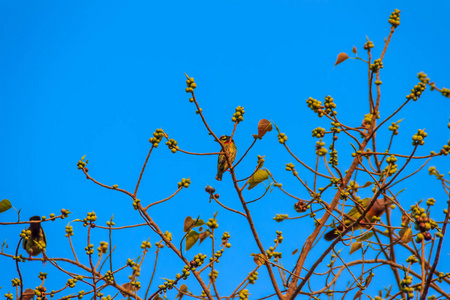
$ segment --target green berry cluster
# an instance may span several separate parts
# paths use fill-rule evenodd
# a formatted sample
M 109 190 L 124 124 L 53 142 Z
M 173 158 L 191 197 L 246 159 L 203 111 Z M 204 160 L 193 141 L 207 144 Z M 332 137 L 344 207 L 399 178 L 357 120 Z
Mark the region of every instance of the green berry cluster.
M 18 262 L 25 262 L 27 259 L 25 257 L 24 258 L 22 254 L 19 254 L 19 256 L 15 256 L 11 257 L 14 258 L 12 259 Z
M 196 84 L 193 77 L 186 79 L 187 88 L 185 89 L 186 93 L 193 93 L 195 88 L 198 86 Z
M 92 244 L 90 244 L 84 248 L 86 252 L 87 255 L 90 255 L 94 253 L 94 245 Z
M 88 212 L 87 215 L 87 217 L 82 220 L 84 222 L 83 226 L 86 227 L 90 222 L 91 224 L 97 220 L 97 216 L 96 216 L 95 212 Z
M 434 198 L 428 198 L 426 202 L 426 205 L 429 206 L 434 206 L 434 205 L 436 201 Z
M 218 272 L 219 273 L 217 270 L 213 270 L 210 274 L 209 272 L 209 278 L 212 279 L 210 280 L 215 282 L 218 276 Z
M 255 284 L 255 283 L 258 278 L 258 273 L 257 271 L 253 271 L 255 272 L 249 273 L 249 277 L 248 280 L 250 284 Z
M 380 80 L 376 80 L 374 83 L 377 85 L 381 85 L 382 83 L 382 81 Z
M 132 267 L 132 275 L 130 275 L 128 276 L 130 280 L 134 280 L 132 279 L 141 275 L 140 274 L 141 269 L 139 264 L 134 264 Z
M 276 216 L 272 219 L 275 220 L 276 222 L 280 222 L 284 221 L 284 220 L 289 218 L 287 214 L 276 214 Z
M 286 171 L 293 171 L 295 166 L 293 165 L 295 164 L 289 163 L 287 164 L 286 165 L 286 169 L 285 167 Z
M 397 9 L 395 9 L 394 12 L 392 12 L 389 18 L 389 23 L 394 27 L 396 27 L 400 25 L 400 13 L 401 11 Z
M 99 254 L 100 257 L 102 254 L 106 254 L 108 250 L 108 243 L 104 241 L 102 241 L 101 240 L 100 245 L 97 249 L 97 250 Z
M 73 227 L 68 224 L 69 225 L 66 225 L 65 229 L 66 235 L 65 233 L 65 237 L 73 236 L 74 235 L 73 231 Z
M 333 166 L 337 166 L 338 164 L 338 154 L 337 156 L 338 151 L 335 149 L 334 148 L 332 143 L 329 148 L 330 149 L 329 160 L 329 164 L 331 164 Z
M 280 133 L 277 135 L 278 139 L 278 140 L 280 144 L 284 144 L 287 140 L 288 139 L 286 135 L 287 134 L 282 133 Z
M 275 238 L 274 243 L 276 243 L 281 244 L 284 238 L 283 239 L 282 232 L 280 231 L 276 231 L 276 236 L 277 234 L 276 240 Z
M 383 298 L 379 296 L 375 296 L 374 299 L 375 300 L 383 300 Z
M 34 292 L 37 297 L 36 296 L 36 300 L 43 300 L 48 299 L 45 297 L 46 293 L 46 288 L 42 286 L 39 286 L 35 288 Z
M 165 135 L 163 129 L 155 129 L 157 130 L 153 133 L 153 137 L 149 139 L 149 142 L 152 143 L 153 147 L 157 148 L 162 139 Z
M 224 251 L 223 249 L 216 251 L 216 253 L 214 255 L 215 258 L 217 263 L 219 262 L 219 259 L 222 255 Z
M 407 264 L 408 263 L 409 263 L 413 264 L 418 262 L 418 259 L 413 255 L 412 255 L 410 256 L 406 259 Z
M 167 231 L 165 231 L 164 236 L 170 241 L 172 241 L 172 236 L 171 232 Z
M 370 65 L 370 69 L 375 73 L 376 73 L 381 69 L 383 68 L 383 64 L 381 60 L 382 59 L 378 59 L 374 60 L 374 63 Z
M 132 267 L 137 264 L 131 259 L 127 259 L 127 261 L 126 265 Z
M 316 144 L 316 149 L 315 151 L 316 155 L 321 156 L 325 156 L 328 152 L 328 151 L 325 147 L 324 149 L 325 143 L 326 142 L 321 141 L 317 141 Z
M 430 218 L 429 217 L 424 208 L 421 208 L 416 205 L 412 205 L 411 208 L 415 222 L 415 228 L 416 230 L 420 230 L 420 232 L 416 237 L 416 241 L 417 243 L 421 243 L 424 238 L 427 241 L 431 240 L 431 235 L 429 231 L 433 229 L 439 228 L 436 222 Z
M 391 127 L 390 125 L 388 129 L 389 129 L 391 132 L 392 130 L 394 135 L 398 135 L 398 130 L 399 126 L 396 122 L 392 122 Z
M 111 270 L 108 270 L 105 274 L 104 276 L 106 281 L 110 283 L 112 283 L 114 281 L 114 277 L 113 274 Z
M 74 288 L 76 285 L 77 279 L 75 278 L 71 278 L 67 281 L 66 285 L 70 287 L 68 288 Z
M 194 256 L 193 260 L 190 262 L 191 268 L 191 269 L 195 270 L 195 267 L 197 267 L 201 266 L 204 262 L 204 261 L 207 257 L 207 255 L 206 254 L 198 253 L 198 254 Z M 176 278 L 179 279 L 179 277 Z M 179 275 L 178 273 L 177 275 Z M 181 275 L 180 276 L 181 278 Z
M 336 103 L 335 105 L 334 100 L 331 96 L 327 96 L 326 98 L 325 96 L 325 105 L 324 103 L 325 108 L 325 112 L 329 114 L 330 116 L 334 116 L 337 115 L 337 112 L 332 110 L 336 108 Z
M 115 222 L 111 221 L 107 221 L 106 224 L 106 225 L 110 227 L 115 226 Z
M 234 115 L 233 113 L 232 122 L 234 122 L 238 123 L 244 120 L 243 116 L 245 112 L 243 107 L 239 106 L 237 107 L 236 107 Z
M 187 179 L 183 178 L 182 179 L 179 183 L 178 181 L 178 185 L 179 189 L 181 187 L 188 188 L 191 182 L 191 181 L 188 177 Z
M 330 129 L 332 132 L 337 133 L 337 134 L 341 132 L 341 129 L 338 127 L 341 127 L 341 124 L 337 122 L 331 122 L 331 126 L 332 126 Z
M 150 244 L 149 240 L 145 241 L 142 242 L 140 247 L 142 248 L 140 249 L 144 249 L 146 250 L 151 248 L 151 242 Z
M 47 277 L 47 273 L 43 272 L 40 272 L 38 276 L 39 279 L 42 280 L 46 279 Z
M 82 169 L 85 168 L 88 163 L 88 160 L 85 161 L 85 156 L 87 155 L 84 155 L 77 163 L 77 165 L 78 169 Z
M 364 50 L 368 50 L 375 47 L 374 46 L 374 45 L 372 41 L 367 41 L 364 45 Z
M 68 216 L 71 212 L 67 209 L 63 209 L 65 208 L 61 209 L 61 215 L 62 213 L 61 219 L 67 218 Z
M 110 295 L 105 296 L 107 297 L 103 297 L 100 299 L 105 300 L 111 300 L 112 299 Z
M 172 153 L 176 153 L 178 148 L 177 143 L 177 141 L 173 139 L 168 140 L 166 143 L 165 143 L 171 151 Z
M 140 199 L 134 199 L 133 202 L 133 206 L 134 210 L 137 210 L 138 208 L 139 203 L 140 205 Z
M 274 187 L 278 187 L 281 188 L 282 187 L 282 183 L 274 183 L 273 185 Z
M 407 294 L 408 299 L 413 299 L 414 297 L 414 288 L 410 287 L 410 286 L 412 283 L 412 276 L 406 276 L 401 282 L 401 290 L 408 293 Z
M 305 201 L 301 200 L 299 200 L 296 204 L 295 202 L 294 209 L 297 211 L 295 212 L 301 213 L 305 212 L 310 206 L 305 203 Z
M 21 282 L 19 278 L 15 278 L 11 280 L 12 284 L 13 287 L 20 286 L 21 284 Z
M 441 94 L 446 97 L 450 97 L 450 89 L 444 87 L 442 88 L 441 89 Z
M 386 159 L 386 161 L 388 164 L 388 166 L 386 166 L 383 172 L 387 172 L 389 169 L 389 173 L 386 175 L 390 176 L 397 172 L 397 166 L 396 161 L 397 163 L 397 158 L 393 155 L 392 155 Z
M 28 240 L 30 238 L 31 234 L 31 230 L 27 230 L 25 229 L 21 231 L 20 236 L 21 237 L 25 240 Z
M 228 232 L 224 232 L 221 239 L 222 239 L 222 243 L 221 246 L 226 245 L 227 248 L 230 248 L 232 244 L 228 243 L 228 241 L 231 236 Z
M 430 82 L 430 80 L 427 75 L 428 74 L 423 73 L 425 72 L 421 72 L 417 74 L 419 75 L 417 76 L 418 78 L 422 83 L 426 84 Z
M 274 247 L 269 247 L 268 251 L 267 249 L 266 252 L 266 253 L 269 259 L 271 259 L 273 256 L 275 261 L 276 261 L 280 258 L 282 258 L 282 253 L 280 252 L 275 252 L 274 249 L 275 251 Z
M 313 137 L 319 138 L 323 138 L 325 135 L 325 129 L 320 127 L 313 129 L 312 134 Z
M 368 127 L 371 125 L 373 114 L 371 113 L 364 115 L 363 126 L 367 128 Z
M 13 294 L 11 293 L 7 293 L 3 295 L 7 298 L 5 299 L 13 300 L 14 298 Z
M 427 133 L 423 130 L 419 129 L 417 133 L 412 137 L 412 141 L 413 139 L 412 145 L 424 145 L 424 138 L 427 137 Z
M 447 144 L 448 145 L 444 145 L 442 149 L 440 150 L 440 154 L 442 154 L 446 156 L 450 151 L 450 139 Z M 449 124 L 449 129 L 450 127 L 450 122 Z
M 240 300 L 247 300 L 249 295 L 249 293 L 247 289 L 244 289 L 239 292 L 239 296 Z
M 306 101 L 308 107 L 316 113 L 317 113 L 319 117 L 322 117 L 324 114 L 323 109 L 322 102 L 315 99 L 311 97 L 309 97 Z
M 212 229 L 217 229 L 219 226 L 216 219 L 214 218 L 210 218 L 206 224 L 206 226 L 207 226 Z
M 413 89 L 411 89 L 411 93 L 406 96 L 407 101 L 408 100 L 412 99 L 413 101 L 417 101 L 420 97 L 423 92 L 424 92 L 426 88 L 426 84 L 422 82 L 420 82 L 416 85 L 415 85 Z
M 85 291 L 84 290 L 80 290 L 78 293 L 78 297 L 77 295 L 78 299 L 82 299 L 85 293 Z

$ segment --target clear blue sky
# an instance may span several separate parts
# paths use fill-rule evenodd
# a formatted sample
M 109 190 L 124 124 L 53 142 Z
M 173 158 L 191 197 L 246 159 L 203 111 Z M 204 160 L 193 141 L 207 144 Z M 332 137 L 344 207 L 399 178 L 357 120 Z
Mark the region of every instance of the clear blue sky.
M 367 112 L 367 69 L 361 61 L 349 60 L 333 69 L 338 52 L 350 53 L 354 44 L 365 59 L 363 48 L 367 35 L 375 43 L 374 56 L 378 57 L 390 27 L 387 21 L 394 8 L 402 9 L 401 24 L 395 33 L 385 58 L 382 73 L 382 117 L 394 111 L 417 82 L 417 72 L 424 71 L 440 86 L 450 86 L 448 1 L 396 1 L 359 2 L 329 1 L 285 1 L 50 1 L 0 1 L 0 130 L 2 166 L 0 173 L 0 199 L 7 198 L 21 211 L 22 218 L 59 212 L 62 207 L 74 212 L 69 219 L 84 218 L 87 212 L 95 211 L 102 226 L 113 214 L 117 225 L 126 225 L 142 221 L 127 197 L 117 192 L 103 189 L 86 180 L 75 164 L 85 153 L 89 161 L 90 174 L 105 184 L 115 184 L 132 191 L 149 147 L 148 139 L 156 128 L 162 128 L 186 150 L 197 152 L 218 151 L 218 146 L 208 135 L 185 91 L 185 72 L 194 77 L 198 85 L 196 95 L 211 126 L 218 135 L 230 133 L 232 128 L 231 117 L 237 105 L 245 107 L 245 121 L 239 125 L 235 138 L 241 155 L 250 144 L 259 118 L 274 120 L 288 136 L 290 148 L 312 166 L 315 162 L 314 145 L 311 130 L 319 126 L 329 128 L 329 123 L 319 119 L 306 107 L 305 99 L 313 97 L 322 101 L 325 95 L 332 95 L 338 106 L 339 117 L 350 125 L 358 126 Z M 230 232 L 232 247 L 219 264 L 219 287 L 228 293 L 255 267 L 249 253 L 258 252 L 245 220 L 209 203 L 204 188 L 206 184 L 213 185 L 230 207 L 240 208 L 227 173 L 221 183 L 214 181 L 217 157 L 194 157 L 179 153 L 173 155 L 162 144 L 152 156 L 138 196 L 144 204 L 164 198 L 175 191 L 179 180 L 190 176 L 193 184 L 171 201 L 151 209 L 151 214 L 163 230 L 169 230 L 178 242 L 182 234 L 183 219 L 188 215 L 208 219 L 219 209 L 219 237 L 224 230 Z M 419 154 L 427 155 L 431 149 L 438 151 L 449 138 L 450 101 L 438 93 L 427 91 L 420 101 L 412 103 L 395 120 L 404 118 L 394 150 L 408 155 L 411 150 L 411 136 L 421 127 L 430 134 Z M 296 259 L 290 253 L 296 248 L 301 248 L 313 226 L 310 219 L 278 223 L 272 220 L 277 212 L 296 216 L 292 200 L 275 190 L 266 198 L 250 206 L 265 247 L 271 247 L 277 229 L 284 232 L 285 242 L 280 249 L 284 254 L 284 265 L 290 267 Z M 284 171 L 284 163 L 293 162 L 272 132 L 256 144 L 238 171 L 240 178 L 246 177 L 253 170 L 257 154 L 266 155 L 266 165 L 287 190 L 303 198 L 309 197 L 306 191 Z M 434 197 L 438 200 L 434 214 L 435 220 L 442 220 L 445 197 L 436 180 L 428 176 L 426 167 L 416 180 L 407 181 L 397 189 L 407 188 L 402 199 L 407 207 L 419 200 Z M 113 239 L 117 245 L 115 268 L 139 255 L 141 242 L 149 237 L 152 244 L 158 240 L 147 228 L 114 234 Z M 22 265 L 26 282 L 32 289 L 39 284 L 37 276 L 40 271 L 48 272 L 47 289 L 60 289 L 67 279 L 49 265 L 28 262 Z M 63 231 L 67 220 L 43 224 L 48 238 L 48 256 L 53 257 L 72 257 Z M 173 278 L 184 265 L 165 248 L 152 290 L 166 278 Z M 12 289 L 9 281 L 17 276 L 13 261 L 0 258 L 3 271 L 0 275 L 1 295 Z M 1 228 L 0 241 L 7 239 L 9 254 L 15 249 L 22 226 Z M 78 256 L 84 258 L 86 231 L 78 222 L 74 227 Z M 261 268 L 260 280 L 250 291 L 254 297 L 264 296 L 272 290 L 263 282 L 268 278 Z M 153 247 L 140 282 L 144 287 L 148 284 L 154 257 Z M 449 272 L 448 239 L 439 266 L 444 272 Z M 450 171 L 448 157 L 432 163 L 443 173 Z M 339 160 L 344 170 L 351 158 L 342 156 L 350 146 L 342 143 Z M 107 240 L 107 232 L 94 230 L 95 248 L 101 240 Z M 0 214 L 0 221 L 15 221 L 15 211 Z M 259 196 L 264 188 L 259 187 L 247 193 L 248 201 Z M 128 269 L 115 278 L 124 282 L 129 274 Z M 187 284 L 192 291 L 199 291 L 198 285 L 191 280 Z M 312 183 L 312 175 L 300 169 L 300 174 Z M 191 252 L 209 251 L 206 243 Z M 380 149 L 386 146 L 386 141 L 380 143 Z

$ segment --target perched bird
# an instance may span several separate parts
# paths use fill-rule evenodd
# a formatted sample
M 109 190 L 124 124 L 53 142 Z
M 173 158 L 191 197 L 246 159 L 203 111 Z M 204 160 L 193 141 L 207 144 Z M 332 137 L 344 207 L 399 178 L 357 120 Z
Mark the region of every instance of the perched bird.
M 381 217 L 385 210 L 385 204 L 391 205 L 391 200 L 377 199 L 374 204 L 366 214 L 364 219 L 361 220 L 358 225 L 355 226 L 351 229 L 355 230 L 364 228 L 368 228 L 371 226 L 364 223 L 375 223 L 372 221 L 372 217 Z M 356 205 L 346 214 L 354 220 L 345 219 L 344 224 L 349 225 L 359 218 L 364 210 L 371 202 L 372 198 L 366 198 L 362 200 L 360 207 Z M 338 237 L 337 232 L 342 232 L 344 229 L 343 223 L 338 226 L 324 235 L 325 240 L 330 241 Z
M 26 239 L 23 239 L 22 245 L 24 250 L 29 254 L 30 258 L 32 256 L 36 256 L 43 252 L 44 259 L 45 257 L 45 250 L 47 243 L 45 234 L 42 228 L 41 223 L 31 223 L 27 230 L 31 232 L 30 236 Z M 42 219 L 38 216 L 34 216 L 29 219 L 31 221 L 39 221 Z
M 231 136 L 224 135 L 220 137 L 220 141 L 224 144 L 225 151 L 228 153 L 229 157 L 230 163 L 233 163 L 236 157 L 237 152 L 237 148 L 234 142 L 234 140 L 231 140 Z M 221 153 L 218 157 L 217 170 L 216 180 L 221 181 L 224 173 L 229 167 L 228 162 L 225 155 Z

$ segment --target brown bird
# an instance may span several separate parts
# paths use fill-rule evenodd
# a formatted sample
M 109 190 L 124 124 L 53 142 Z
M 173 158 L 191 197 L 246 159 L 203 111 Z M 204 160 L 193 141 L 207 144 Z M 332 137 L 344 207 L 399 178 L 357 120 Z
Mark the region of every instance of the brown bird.
M 364 218 L 360 221 L 358 225 L 354 225 L 352 229 L 355 230 L 365 228 L 369 228 L 371 225 L 364 224 L 368 222 L 373 223 L 372 220 L 373 217 L 381 217 L 385 210 L 385 204 L 391 205 L 392 201 L 390 200 L 377 199 L 374 204 L 366 214 Z M 354 220 L 345 219 L 344 224 L 348 225 L 352 224 L 354 221 L 360 217 L 364 210 L 368 206 L 372 199 L 373 198 L 366 198 L 361 201 L 361 206 L 355 206 L 346 214 Z M 324 235 L 325 240 L 330 241 L 338 237 L 338 232 L 342 232 L 344 229 L 343 223 L 338 226 Z
M 237 152 L 237 148 L 234 142 L 234 140 L 231 140 L 231 136 L 224 135 L 220 137 L 220 141 L 224 144 L 225 151 L 227 152 L 229 157 L 230 163 L 233 163 L 236 157 Z M 221 181 L 224 173 L 229 167 L 228 162 L 225 155 L 221 153 L 218 157 L 217 170 L 216 180 Z
M 23 239 L 22 245 L 24 250 L 29 254 L 30 258 L 32 256 L 36 256 L 43 252 L 44 260 L 46 257 L 45 250 L 47 243 L 46 237 L 43 229 L 40 222 L 35 222 L 30 224 L 26 231 L 30 231 L 30 235 L 27 239 Z M 29 219 L 31 221 L 39 221 L 42 219 L 38 216 L 34 216 Z

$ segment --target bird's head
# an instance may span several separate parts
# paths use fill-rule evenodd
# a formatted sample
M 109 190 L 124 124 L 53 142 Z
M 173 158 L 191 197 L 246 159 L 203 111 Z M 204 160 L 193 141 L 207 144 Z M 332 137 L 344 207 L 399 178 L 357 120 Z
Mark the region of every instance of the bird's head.
M 41 217 L 39 216 L 34 216 L 29 219 L 31 221 L 40 221 L 41 219 Z
M 231 137 L 226 135 L 223 135 L 219 138 L 220 140 L 223 144 L 226 144 L 230 141 Z

